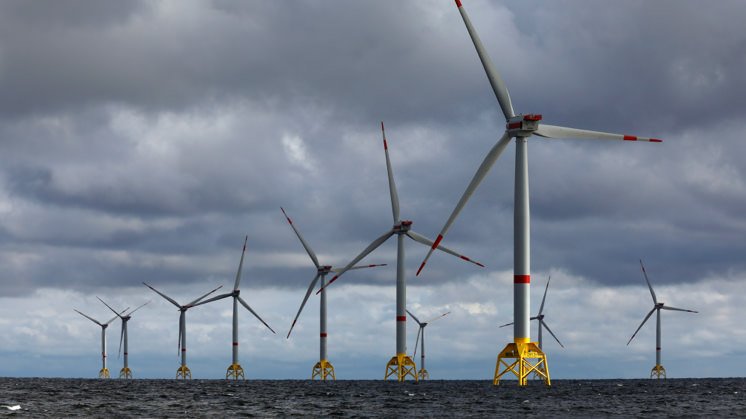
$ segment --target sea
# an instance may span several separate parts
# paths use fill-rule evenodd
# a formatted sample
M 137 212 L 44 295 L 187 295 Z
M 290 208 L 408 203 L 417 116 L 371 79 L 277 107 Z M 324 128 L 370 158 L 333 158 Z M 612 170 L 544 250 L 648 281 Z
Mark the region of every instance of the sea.
M 586 380 L 552 380 L 551 387 L 531 381 L 524 387 L 518 386 L 516 381 L 503 381 L 499 387 L 486 380 L 444 380 L 395 382 L 378 380 L 342 380 L 325 382 L 306 380 L 247 380 L 243 381 L 209 380 L 178 381 L 173 379 L 125 379 L 0 378 L 0 417 L 58 418 L 67 417 L 106 418 L 144 418 L 319 417 L 324 416 L 362 418 L 441 417 L 447 418 L 526 417 L 746 417 L 746 378 L 638 380 L 626 379 Z

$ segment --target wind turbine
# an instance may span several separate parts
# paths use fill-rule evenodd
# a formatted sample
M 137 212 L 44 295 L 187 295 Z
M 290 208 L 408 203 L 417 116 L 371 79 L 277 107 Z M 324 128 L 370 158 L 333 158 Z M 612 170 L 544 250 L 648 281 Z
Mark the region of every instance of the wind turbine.
M 142 282 L 143 284 L 174 305 L 178 308 L 180 312 L 179 325 L 178 350 L 181 354 L 181 365 L 177 371 L 176 378 L 187 379 L 187 378 L 191 379 L 191 372 L 186 365 L 186 336 L 185 315 L 187 310 L 206 297 L 221 288 L 221 286 L 207 293 L 185 305 L 181 305 L 171 298 L 162 293 L 146 283 Z
M 107 368 L 106 357 L 106 330 L 110 323 L 117 318 L 118 314 L 105 323 L 103 324 L 89 316 L 81 312 L 76 309 L 73 310 L 95 323 L 101 327 L 101 346 L 102 364 L 102 368 L 99 373 L 99 378 L 110 378 L 110 373 Z M 121 312 L 123 313 L 128 310 L 128 308 Z
M 275 332 L 267 323 L 262 320 L 240 296 L 239 284 L 241 279 L 242 269 L 248 236 L 246 236 L 234 285 L 234 290 L 230 293 L 219 295 L 207 300 L 192 305 L 195 306 L 205 304 L 214 301 L 229 297 L 233 297 L 233 310 L 232 333 L 232 363 L 228 368 L 226 372 L 226 379 L 232 379 L 237 380 L 239 377 L 245 379 L 243 368 L 238 363 L 238 304 L 239 302 L 260 321 L 274 334 Z
M 406 309 L 405 248 L 404 236 L 407 236 L 417 242 L 443 251 L 480 266 L 483 265 L 438 244 L 423 236 L 411 230 L 412 221 L 401 221 L 399 214 L 399 200 L 393 176 L 385 135 L 383 122 L 381 123 L 388 176 L 394 223 L 394 227 L 375 240 L 336 275 L 329 282 L 328 286 L 367 255 L 377 248 L 392 236 L 397 234 L 397 265 L 396 298 L 396 346 L 397 354 L 387 363 L 385 380 L 390 376 L 394 376 L 400 381 L 404 381 L 408 374 L 417 381 L 416 366 L 406 353 Z
M 327 316 L 326 275 L 332 272 L 341 272 L 344 268 L 334 268 L 330 265 L 320 265 L 317 257 L 313 250 L 303 238 L 283 208 L 280 208 L 311 259 L 317 270 L 317 274 L 310 284 L 304 298 L 296 315 L 286 338 L 288 339 L 316 283 L 320 280 L 320 361 L 314 365 L 312 372 L 312 380 L 318 377 L 324 381 L 330 376 L 336 381 L 335 374 L 333 365 L 327 359 Z M 381 266 L 386 266 L 386 264 L 373 265 L 356 266 L 349 269 L 357 269 Z
M 120 338 L 119 353 L 121 353 L 122 345 L 122 340 L 124 343 L 124 365 L 120 372 L 119 378 L 133 379 L 133 375 L 132 372 L 128 366 L 128 341 L 127 324 L 130 319 L 132 314 L 149 303 L 150 301 L 147 302 L 138 307 L 126 315 L 123 315 L 126 310 L 122 311 L 121 314 L 117 312 L 101 299 L 97 297 L 101 302 L 121 319 L 122 323 Z
M 655 139 L 584 130 L 550 125 L 540 124 L 542 116 L 534 114 L 522 115 L 515 115 L 507 88 L 496 70 L 469 19 L 460 0 L 454 0 L 466 26 L 506 120 L 506 130 L 498 142 L 488 153 L 432 246 L 437 246 L 459 213 L 513 137 L 516 137 L 514 226 L 514 341 L 508 344 L 498 357 L 493 384 L 498 385 L 501 376 L 509 371 L 516 375 L 520 385 L 526 385 L 526 377 L 534 371 L 540 371 L 546 385 L 550 385 L 546 356 L 535 343 L 531 342 L 529 322 L 530 300 L 530 224 L 527 149 L 527 139 L 533 135 L 550 138 L 572 138 L 661 142 Z M 419 273 L 432 253 L 432 248 L 419 268 Z M 504 359 L 516 360 L 509 365 Z M 506 368 L 500 373 L 501 365 Z
M 666 310 L 681 311 L 694 313 L 698 313 L 697 311 L 672 307 L 670 306 L 665 306 L 663 302 L 658 302 L 641 260 L 640 261 L 643 273 L 653 299 L 654 305 L 630 339 L 627 344 L 628 346 L 638 332 L 653 313 L 655 310 L 657 313 L 656 336 L 656 365 L 652 368 L 650 376 L 651 380 L 655 375 L 655 378 L 666 378 L 666 374 L 665 370 L 661 364 L 661 319 L 660 310 Z
M 553 333 L 544 320 L 545 315 L 543 314 L 543 310 L 548 289 L 549 283 L 552 277 L 549 277 L 542 300 L 539 311 L 538 315 L 529 319 L 532 320 L 538 320 L 539 324 L 538 329 L 538 345 L 539 349 L 543 349 L 542 332 L 542 328 L 545 328 L 555 339 L 560 345 L 560 346 L 564 348 L 563 344 L 559 340 L 554 333 Z M 499 326 L 504 327 L 508 326 L 513 325 L 513 322 Z
M 447 312 L 425 322 L 421 322 L 407 309 L 407 313 L 418 323 L 419 327 L 417 336 L 415 346 L 413 357 L 416 358 L 417 344 L 421 336 L 421 363 L 419 373 L 418 371 L 419 380 L 424 380 L 429 378 L 429 374 L 425 368 L 425 338 L 424 334 L 426 326 L 431 323 L 451 313 Z

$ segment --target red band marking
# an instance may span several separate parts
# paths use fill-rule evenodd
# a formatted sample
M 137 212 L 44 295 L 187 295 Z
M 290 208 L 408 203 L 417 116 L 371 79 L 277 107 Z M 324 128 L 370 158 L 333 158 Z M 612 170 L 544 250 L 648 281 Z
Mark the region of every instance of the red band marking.
M 650 141 L 651 142 L 661 142 L 663 141 L 659 139 L 655 139 L 651 138 Z
M 123 354 L 126 356 L 129 354 L 126 352 Z
M 238 346 L 238 342 L 233 342 L 233 346 Z
M 637 137 L 636 136 L 632 136 L 624 135 L 623 140 L 628 141 L 637 141 Z
M 184 348 L 183 347 L 181 351 L 184 352 L 187 350 Z
M 514 284 L 530 284 L 530 275 L 514 275 Z
M 384 140 L 384 147 L 386 151 L 387 149 L 387 143 L 385 139 Z
M 432 249 L 436 249 L 443 238 L 443 235 L 439 235 L 436 240 L 433 244 Z
M 460 1 L 461 0 L 455 0 L 456 2 L 457 7 L 462 7 L 462 5 Z
M 320 337 L 326 338 L 327 337 L 327 333 L 320 333 Z
M 656 350 L 661 350 L 661 347 L 657 347 Z
M 406 316 L 397 316 L 396 319 L 397 321 L 404 322 L 406 321 Z

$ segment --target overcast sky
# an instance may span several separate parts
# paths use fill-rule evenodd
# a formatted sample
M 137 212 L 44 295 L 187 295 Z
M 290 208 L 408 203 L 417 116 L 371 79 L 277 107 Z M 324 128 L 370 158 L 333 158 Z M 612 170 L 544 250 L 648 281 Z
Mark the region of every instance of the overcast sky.
M 318 357 L 318 297 L 311 297 L 289 340 L 284 338 L 316 270 L 279 209 L 282 205 L 324 264 L 343 265 L 393 225 L 380 127 L 383 120 L 404 219 L 413 221 L 413 231 L 435 238 L 479 165 L 504 130 L 504 120 L 454 1 L 95 1 L 33 2 L 10 0 L 0 4 L 0 376 L 96 377 L 100 368 L 99 327 L 74 312 L 74 308 L 103 321 L 112 317 L 96 296 L 121 309 L 152 301 L 129 321 L 129 362 L 136 378 L 171 378 L 177 371 L 178 311 L 140 283 L 145 281 L 183 304 L 216 287 L 232 288 L 245 234 L 249 236 L 240 295 L 278 332 L 275 336 L 246 311 L 241 311 L 240 360 L 250 378 L 308 378 Z M 746 375 L 746 335 L 741 319 L 746 315 L 746 117 L 746 4 L 737 0 L 702 3 L 693 0 L 627 1 L 464 1 L 464 5 L 510 92 L 516 113 L 542 113 L 545 123 L 663 139 L 662 144 L 529 138 L 532 268 L 532 314 L 536 314 L 548 276 L 553 277 L 545 308 L 546 320 L 566 348 L 543 335 L 552 378 L 646 378 L 655 363 L 655 322 L 652 318 L 628 347 L 626 343 L 653 304 L 639 265 L 642 259 L 660 302 L 701 313 L 663 312 L 663 364 L 671 378 Z M 483 269 L 443 253 L 433 255 L 421 276 L 413 276 L 428 248 L 407 240 L 408 308 L 422 319 L 452 313 L 427 328 L 427 367 L 432 378 L 492 379 L 497 354 L 513 337 L 512 329 L 497 327 L 512 320 L 512 268 L 514 144 L 510 145 L 455 222 L 442 243 L 486 265 Z M 382 379 L 386 362 L 395 354 L 395 240 L 389 241 L 364 260 L 389 266 L 348 273 L 329 288 L 329 358 L 339 379 Z M 222 378 L 231 359 L 231 303 L 225 299 L 187 312 L 189 363 L 194 378 Z M 109 328 L 109 370 L 118 374 L 119 321 Z M 409 355 L 418 329 L 408 322 Z

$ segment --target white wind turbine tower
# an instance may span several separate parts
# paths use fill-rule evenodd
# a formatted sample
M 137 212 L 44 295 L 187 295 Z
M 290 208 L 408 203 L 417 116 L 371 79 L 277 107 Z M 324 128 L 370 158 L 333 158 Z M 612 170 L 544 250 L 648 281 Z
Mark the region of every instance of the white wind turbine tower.
M 626 345 L 629 345 L 638 332 L 653 313 L 655 310 L 657 313 L 656 336 L 656 364 L 651 371 L 650 378 L 666 378 L 666 374 L 665 370 L 661 364 L 661 317 L 660 310 L 666 310 L 681 311 L 694 313 L 698 313 L 697 311 L 672 307 L 670 306 L 665 306 L 663 302 L 658 302 L 641 260 L 640 261 L 643 273 L 653 299 L 654 305 L 630 339 Z
M 404 237 L 407 236 L 417 242 L 443 251 L 480 266 L 483 265 L 438 244 L 423 236 L 411 230 L 412 221 L 401 221 L 399 214 L 399 199 L 394 180 L 385 135 L 383 122 L 381 122 L 386 161 L 394 223 L 394 227 L 375 240 L 336 275 L 329 281 L 329 285 L 392 236 L 397 234 L 396 324 L 397 326 L 396 341 L 397 354 L 387 363 L 385 381 L 389 376 L 393 376 L 403 382 L 408 374 L 417 381 L 416 365 L 406 353 L 406 311 L 405 246 Z
M 248 236 L 246 236 L 234 285 L 233 292 L 216 296 L 210 299 L 192 305 L 195 306 L 205 304 L 214 301 L 229 297 L 233 297 L 232 337 L 232 363 L 228 368 L 226 372 L 226 379 L 232 379 L 237 380 L 239 377 L 245 379 L 243 368 L 238 363 L 238 351 L 239 345 L 238 340 L 238 303 L 240 303 L 270 330 L 274 335 L 275 331 L 265 322 L 261 318 L 240 296 L 239 284 L 241 279 L 242 269 Z
M 221 286 L 215 289 L 214 289 L 189 303 L 185 305 L 181 305 L 171 298 L 162 293 L 146 283 L 142 282 L 143 284 L 174 305 L 179 309 L 180 313 L 179 323 L 178 350 L 181 354 L 181 365 L 177 371 L 176 378 L 191 379 L 191 372 L 186 365 L 186 334 L 185 315 L 187 310 L 206 297 L 223 287 Z
M 514 136 L 516 140 L 514 223 L 514 340 L 499 354 L 493 383 L 498 386 L 501 376 L 509 371 L 516 375 L 520 385 L 525 385 L 527 376 L 536 370 L 544 377 L 545 385 L 550 385 L 546 357 L 530 338 L 529 318 L 530 304 L 530 224 L 527 149 L 527 139 L 533 135 L 550 138 L 571 138 L 660 142 L 660 140 L 540 124 L 541 115 L 515 115 L 507 88 L 491 61 L 468 17 L 460 0 L 454 0 L 466 26 L 506 120 L 506 130 L 499 141 L 488 153 L 437 238 L 434 245 L 439 244 L 459 213 Z M 432 253 L 431 249 L 420 267 L 420 272 Z M 508 364 L 505 359 L 515 360 L 512 364 Z M 501 366 L 506 367 L 500 373 Z
M 312 380 L 318 377 L 324 381 L 330 376 L 334 380 L 336 380 L 334 368 L 327 358 L 327 316 L 326 275 L 332 272 L 341 272 L 343 268 L 334 268 L 329 265 L 320 265 L 317 256 L 301 235 L 283 208 L 280 208 L 317 269 L 317 273 L 310 284 L 296 316 L 295 317 L 287 336 L 288 339 L 316 283 L 320 280 L 320 361 L 314 365 L 312 372 Z M 349 269 L 357 269 L 381 266 L 386 266 L 386 264 L 373 265 L 356 266 Z
M 563 344 L 559 340 L 554 333 L 553 333 L 544 320 L 545 315 L 543 314 L 543 310 L 545 302 L 549 284 L 551 278 L 550 276 L 547 283 L 540 307 L 538 315 L 529 319 L 532 320 L 538 320 L 538 345 L 540 349 L 543 349 L 542 328 L 545 328 L 555 339 L 560 345 L 560 346 L 564 348 Z M 513 325 L 513 321 L 512 323 L 505 324 L 499 327 L 504 327 L 508 326 Z
M 420 369 L 418 373 L 419 380 L 424 380 L 429 378 L 429 374 L 425 367 L 425 327 L 429 324 L 451 313 L 447 312 L 424 322 L 420 322 L 417 317 L 408 310 L 407 309 L 407 313 L 411 316 L 413 320 L 418 323 L 419 327 L 414 350 L 413 358 L 416 358 L 417 344 L 421 339 L 421 360 Z
M 97 297 L 102 303 L 119 317 L 122 321 L 120 337 L 119 352 L 121 354 L 122 346 L 122 342 L 124 342 L 124 356 L 123 360 L 124 364 L 120 372 L 119 378 L 132 379 L 133 377 L 132 372 L 128 366 L 128 337 L 127 326 L 128 322 L 131 318 L 132 314 L 149 303 L 150 301 L 147 302 L 138 307 L 126 315 L 123 315 L 126 309 L 120 313 L 118 313 L 101 299 Z
M 116 319 L 118 315 L 110 319 L 110 320 L 103 324 L 89 316 L 81 312 L 76 309 L 73 310 L 95 323 L 101 327 L 101 346 L 102 364 L 102 368 L 99 373 L 99 378 L 110 378 L 110 373 L 107 368 L 106 355 L 106 330 L 110 323 Z M 128 308 L 121 312 L 124 313 Z

